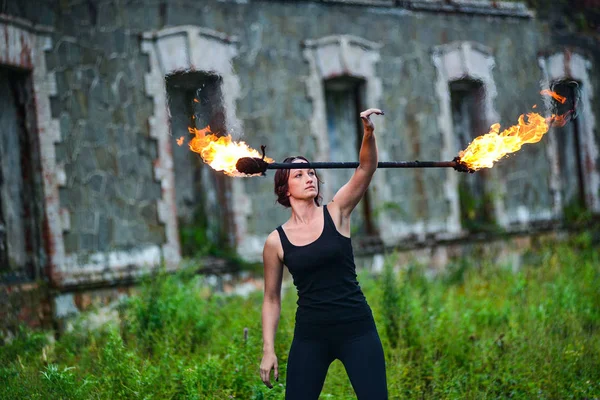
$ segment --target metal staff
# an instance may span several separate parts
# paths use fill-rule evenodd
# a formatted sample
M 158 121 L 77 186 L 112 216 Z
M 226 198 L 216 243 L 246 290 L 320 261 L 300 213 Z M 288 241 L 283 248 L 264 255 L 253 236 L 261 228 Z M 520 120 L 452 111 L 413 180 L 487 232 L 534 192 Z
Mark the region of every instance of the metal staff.
M 268 163 L 261 158 L 251 157 L 244 157 L 237 160 L 236 167 L 239 172 L 247 174 L 261 174 L 265 175 L 266 169 L 334 169 L 357 168 L 360 162 L 320 162 L 298 163 Z M 461 162 L 457 157 L 452 161 L 408 161 L 378 162 L 378 168 L 453 168 L 458 171 L 471 173 L 476 172 Z

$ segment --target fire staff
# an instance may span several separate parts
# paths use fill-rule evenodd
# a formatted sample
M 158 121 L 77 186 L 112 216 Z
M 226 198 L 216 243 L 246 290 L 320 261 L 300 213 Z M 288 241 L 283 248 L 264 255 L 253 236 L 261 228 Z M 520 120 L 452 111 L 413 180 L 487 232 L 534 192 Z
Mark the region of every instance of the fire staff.
M 318 400 L 330 364 L 337 358 L 343 363 L 358 399 L 387 399 L 386 367 L 383 349 L 371 310 L 357 279 L 350 235 L 351 214 L 367 189 L 378 164 L 377 147 L 371 115 L 384 115 L 381 110 L 372 108 L 361 113 L 364 131 L 359 157 L 359 164 L 350 180 L 339 190 L 328 204 L 321 205 L 320 180 L 315 169 L 278 169 L 274 178 L 275 193 L 280 204 L 291 209 L 291 217 L 267 237 L 263 252 L 265 286 L 262 311 L 263 355 L 260 367 L 261 378 L 268 387 L 272 387 L 271 370 L 279 380 L 279 367 L 274 345 L 281 308 L 281 288 L 284 265 L 289 269 L 298 292 L 298 298 L 293 339 L 288 356 L 286 379 L 286 399 Z M 308 163 L 305 157 L 287 157 L 283 163 Z

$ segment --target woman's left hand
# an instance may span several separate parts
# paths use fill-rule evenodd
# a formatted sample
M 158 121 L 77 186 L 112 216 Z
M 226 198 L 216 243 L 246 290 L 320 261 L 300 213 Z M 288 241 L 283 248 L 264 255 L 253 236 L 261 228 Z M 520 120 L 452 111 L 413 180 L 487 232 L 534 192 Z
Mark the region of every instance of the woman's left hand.
M 374 108 L 370 108 L 360 113 L 360 117 L 362 120 L 364 128 L 367 131 L 373 132 L 374 130 L 374 125 L 372 121 L 370 119 L 370 115 L 375 114 L 380 115 L 384 115 L 384 112 L 382 110 Z

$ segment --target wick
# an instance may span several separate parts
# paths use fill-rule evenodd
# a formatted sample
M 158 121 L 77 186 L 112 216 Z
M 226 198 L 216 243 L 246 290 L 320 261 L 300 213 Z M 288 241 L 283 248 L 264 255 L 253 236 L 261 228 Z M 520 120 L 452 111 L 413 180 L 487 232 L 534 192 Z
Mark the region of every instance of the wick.
M 262 157 L 262 159 L 260 160 L 264 161 L 265 155 L 265 153 L 266 145 L 261 145 Z

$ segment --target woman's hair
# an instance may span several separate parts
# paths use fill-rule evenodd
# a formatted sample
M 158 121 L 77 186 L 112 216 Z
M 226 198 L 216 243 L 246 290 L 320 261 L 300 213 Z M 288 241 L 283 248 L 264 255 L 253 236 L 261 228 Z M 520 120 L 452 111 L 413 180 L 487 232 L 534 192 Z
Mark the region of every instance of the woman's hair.
M 277 197 L 277 202 L 287 208 L 291 207 L 290 201 L 287 195 L 288 189 L 288 182 L 290 171 L 290 169 L 278 169 L 275 174 L 274 179 L 274 192 Z M 319 206 L 322 200 L 322 196 L 320 192 L 320 184 L 322 183 L 315 169 L 315 175 L 317 182 L 317 195 L 314 200 L 316 205 Z M 283 163 L 291 163 L 298 159 L 310 162 L 304 156 L 294 156 L 292 157 L 288 157 L 283 160 Z

